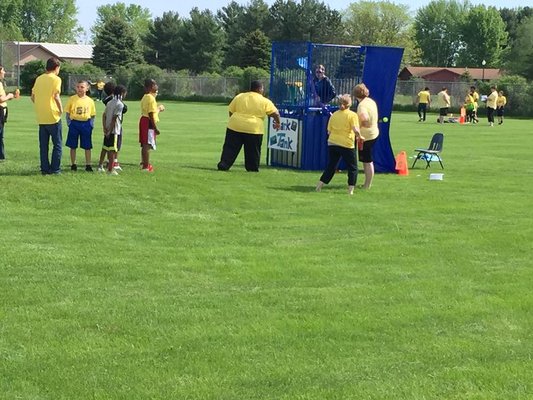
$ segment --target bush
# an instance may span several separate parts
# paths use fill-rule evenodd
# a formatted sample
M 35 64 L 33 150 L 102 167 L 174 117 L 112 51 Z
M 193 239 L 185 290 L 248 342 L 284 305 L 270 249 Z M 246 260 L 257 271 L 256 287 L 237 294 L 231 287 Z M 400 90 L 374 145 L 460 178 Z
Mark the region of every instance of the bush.
M 25 64 L 21 71 L 20 76 L 21 92 L 26 94 L 30 94 L 33 87 L 35 81 L 38 76 L 45 72 L 45 63 L 41 60 L 37 60 L 33 61 L 30 61 Z
M 265 85 L 265 93 L 268 93 L 268 87 L 270 76 L 270 72 L 266 70 L 260 68 L 254 67 L 248 67 L 243 70 L 243 73 L 240 90 L 244 92 L 250 90 L 250 83 L 254 80 L 261 80 Z

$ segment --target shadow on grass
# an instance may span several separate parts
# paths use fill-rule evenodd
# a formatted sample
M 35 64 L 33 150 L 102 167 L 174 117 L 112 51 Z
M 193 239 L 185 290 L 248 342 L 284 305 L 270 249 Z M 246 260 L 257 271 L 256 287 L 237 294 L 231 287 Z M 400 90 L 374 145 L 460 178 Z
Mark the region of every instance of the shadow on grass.
M 268 189 L 285 191 L 295 192 L 306 193 L 316 192 L 315 187 L 316 186 L 308 185 L 291 185 L 293 186 L 289 186 L 273 187 L 274 186 L 268 187 Z
M 215 164 L 213 167 L 201 166 L 188 165 L 184 165 L 182 166 L 183 168 L 200 170 L 209 171 L 214 171 L 219 172 L 218 169 Z M 226 172 L 231 172 L 229 171 L 220 171 L 221 173 Z

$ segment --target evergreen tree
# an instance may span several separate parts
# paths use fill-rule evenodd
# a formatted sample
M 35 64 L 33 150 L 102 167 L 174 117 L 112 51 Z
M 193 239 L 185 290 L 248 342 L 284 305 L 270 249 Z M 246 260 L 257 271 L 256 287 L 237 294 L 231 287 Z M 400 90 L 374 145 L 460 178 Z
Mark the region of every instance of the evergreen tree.
M 506 65 L 507 69 L 513 73 L 520 75 L 530 80 L 533 80 L 533 48 L 530 43 L 533 43 L 533 17 L 528 17 L 517 28 L 516 37 L 509 55 L 509 60 Z
M 267 33 L 272 41 L 310 41 L 318 43 L 341 43 L 344 41 L 343 32 L 344 31 L 340 13 L 321 2 L 317 0 L 310 0 L 302 1 L 298 3 L 293 0 L 276 0 L 270 9 Z
M 132 64 L 143 63 L 143 58 L 139 43 L 139 39 L 132 29 L 123 19 L 116 17 L 111 17 L 104 25 L 95 38 L 95 42 L 93 50 L 93 64 L 101 68 L 109 74 L 113 74 L 118 67 L 123 66 L 131 66 Z
M 178 70 L 183 68 L 183 61 L 184 57 L 182 35 L 183 22 L 177 13 L 171 12 L 165 12 L 162 17 L 156 18 L 150 27 L 144 41 L 145 45 L 145 58 L 148 63 L 156 65 L 163 69 L 172 70 Z
M 184 66 L 194 73 L 207 72 L 215 72 L 220 70 L 222 62 L 224 38 L 221 28 L 214 16 L 209 10 L 200 11 L 195 7 L 190 14 L 190 19 L 184 20 L 183 24 L 182 35 L 184 54 Z
M 261 30 L 256 30 L 246 35 L 246 36 L 243 40 L 241 52 L 240 67 L 256 67 L 269 70 L 270 66 L 271 52 L 271 43 L 267 36 Z

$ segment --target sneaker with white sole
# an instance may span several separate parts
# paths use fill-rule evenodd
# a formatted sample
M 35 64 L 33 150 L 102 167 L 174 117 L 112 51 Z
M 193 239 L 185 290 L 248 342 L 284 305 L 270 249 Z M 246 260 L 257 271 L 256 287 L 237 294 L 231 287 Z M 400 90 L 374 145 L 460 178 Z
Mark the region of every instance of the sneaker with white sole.
M 117 176 L 120 174 L 115 170 L 111 170 L 113 171 L 108 171 L 107 174 L 111 176 Z
M 99 165 L 97 171 L 101 173 L 106 171 L 104 167 L 100 165 L 100 167 Z

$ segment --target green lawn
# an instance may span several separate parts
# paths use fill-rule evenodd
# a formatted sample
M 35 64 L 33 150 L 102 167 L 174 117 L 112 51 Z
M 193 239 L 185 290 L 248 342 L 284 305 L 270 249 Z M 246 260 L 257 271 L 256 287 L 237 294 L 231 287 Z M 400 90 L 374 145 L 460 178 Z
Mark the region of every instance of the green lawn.
M 167 111 L 161 115 L 159 149 L 151 154 L 156 173 L 141 173 L 137 140 L 138 102 L 128 101 L 130 111 L 126 114 L 124 148 L 120 158 L 125 170 L 117 177 L 66 170 L 60 177 L 39 175 L 37 127 L 29 98 L 11 102 L 5 141 L 8 160 L 0 165 L 0 399 L 394 399 L 532 399 L 533 391 L 532 211 L 532 121 L 508 119 L 502 126 L 444 124 L 418 124 L 416 114 L 393 114 L 390 131 L 395 153 L 427 145 L 433 132 L 444 130 L 444 181 L 428 181 L 429 172 L 442 172 L 436 163 L 427 171 L 421 162 L 408 176 L 377 174 L 373 190 L 346 195 L 346 175 L 338 176 L 320 194 L 313 191 L 321 172 L 304 172 L 264 167 L 258 175 L 244 172 L 242 156 L 228 174 L 215 171 L 224 135 L 228 109 L 222 105 L 166 103 Z M 101 146 L 101 129 L 94 134 L 95 159 Z M 68 151 L 64 151 L 63 166 L 68 168 Z

